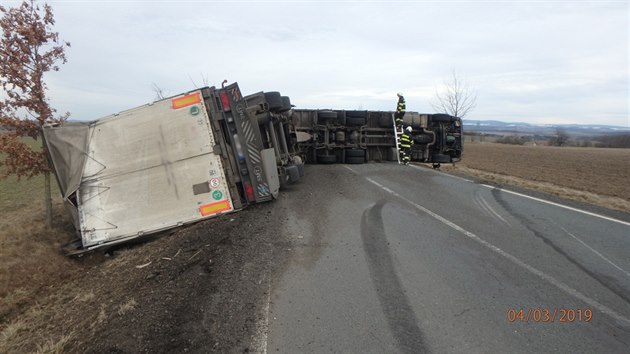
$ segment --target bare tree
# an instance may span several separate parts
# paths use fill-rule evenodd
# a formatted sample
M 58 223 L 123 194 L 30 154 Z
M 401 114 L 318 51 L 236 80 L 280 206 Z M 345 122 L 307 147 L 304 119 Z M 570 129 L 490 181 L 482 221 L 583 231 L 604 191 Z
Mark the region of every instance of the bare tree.
M 45 3 L 41 8 L 34 0 L 22 2 L 19 7 L 7 8 L 0 6 L 2 35 L 0 39 L 0 82 L 3 92 L 0 102 L 0 127 L 5 128 L 8 132 L 0 134 L 0 152 L 7 155 L 0 165 L 4 169 L 5 177 L 11 174 L 21 177 L 30 178 L 41 173 L 45 174 L 45 200 L 47 225 L 52 227 L 52 203 L 50 187 L 50 170 L 45 158 L 45 151 L 37 151 L 30 148 L 21 138 L 28 137 L 38 140 L 42 125 L 49 123 L 63 123 L 70 114 L 56 115 L 56 110 L 52 108 L 46 95 L 47 86 L 44 81 L 44 74 L 50 71 L 59 71 L 58 63 L 66 63 L 65 48 L 70 47 L 70 43 L 61 41 L 57 32 L 52 32 L 52 27 L 55 23 L 51 7 Z
M 155 100 L 161 100 L 165 98 L 169 94 L 166 94 L 162 88 L 155 83 L 153 83 L 152 86 L 153 90 L 155 94 Z
M 556 129 L 556 133 L 550 140 L 550 145 L 555 146 L 560 146 L 558 147 L 564 146 L 568 142 L 569 136 L 563 128 L 558 128 Z
M 439 112 L 446 113 L 463 119 L 471 110 L 475 108 L 477 96 L 476 92 L 467 85 L 463 80 L 458 77 L 457 73 L 453 71 L 451 79 L 444 82 L 444 86 L 441 91 L 436 90 L 436 95 L 434 99 L 431 103 L 433 109 Z
M 210 86 L 209 84 L 209 80 L 208 75 L 201 72 L 200 74 L 202 85 L 202 87 Z M 191 82 L 195 88 L 200 88 L 190 75 L 189 74 L 189 78 Z

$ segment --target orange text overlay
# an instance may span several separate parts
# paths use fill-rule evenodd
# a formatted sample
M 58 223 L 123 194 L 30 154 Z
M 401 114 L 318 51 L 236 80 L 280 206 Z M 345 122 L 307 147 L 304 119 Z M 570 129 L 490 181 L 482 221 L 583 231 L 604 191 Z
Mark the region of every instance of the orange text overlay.
M 592 310 L 587 308 L 586 309 L 578 308 L 574 309 L 570 308 L 523 308 L 519 309 L 511 308 L 507 312 L 507 316 L 508 322 L 534 322 L 538 323 L 559 322 L 569 323 L 576 322 L 589 322 L 592 320 L 593 316 Z

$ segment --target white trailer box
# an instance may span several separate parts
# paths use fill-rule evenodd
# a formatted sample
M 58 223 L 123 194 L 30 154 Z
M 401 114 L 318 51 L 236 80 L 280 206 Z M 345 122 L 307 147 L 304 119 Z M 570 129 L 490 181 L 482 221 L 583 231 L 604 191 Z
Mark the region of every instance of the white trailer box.
M 198 90 L 109 116 L 90 123 L 69 123 L 61 127 L 44 127 L 44 136 L 64 199 L 71 208 L 84 249 L 120 242 L 145 234 L 152 233 L 234 210 L 220 151 L 217 146 L 201 90 Z

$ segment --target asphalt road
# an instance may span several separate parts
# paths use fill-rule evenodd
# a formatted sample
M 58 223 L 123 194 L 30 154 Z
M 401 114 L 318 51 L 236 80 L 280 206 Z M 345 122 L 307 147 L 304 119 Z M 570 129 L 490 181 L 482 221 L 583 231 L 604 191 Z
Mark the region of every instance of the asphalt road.
M 257 351 L 273 353 L 501 353 L 630 353 L 630 223 L 537 200 L 419 167 L 388 164 L 309 166 L 304 182 L 281 196 L 277 203 L 288 212 L 286 252 L 290 253 L 291 261 L 279 279 L 267 285 L 272 289 L 255 339 Z

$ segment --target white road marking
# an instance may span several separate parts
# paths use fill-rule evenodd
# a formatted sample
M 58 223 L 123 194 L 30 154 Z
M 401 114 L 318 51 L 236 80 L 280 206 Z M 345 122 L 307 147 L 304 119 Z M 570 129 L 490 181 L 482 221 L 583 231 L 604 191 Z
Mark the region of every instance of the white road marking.
M 591 212 L 576 208 L 539 198 L 534 197 L 520 193 L 505 189 L 490 185 L 484 184 L 480 184 L 480 185 L 491 189 L 495 189 L 511 194 L 544 203 L 562 208 L 595 217 L 621 224 L 623 225 L 630 226 L 630 222 L 628 222 L 614 218 Z M 471 183 L 475 183 L 474 181 L 466 179 L 439 171 L 430 170 L 430 169 L 413 165 L 409 165 L 415 168 L 420 170 L 433 172 L 442 175 L 450 177 Z M 344 165 L 344 167 L 355 173 L 358 173 L 351 168 Z
M 599 214 L 571 207 L 561 204 L 538 198 L 515 192 L 505 189 L 485 184 L 480 184 L 483 186 L 488 188 L 501 190 L 501 191 L 515 195 L 533 200 L 555 206 L 570 210 L 592 216 L 600 218 L 625 225 L 630 227 L 630 222 L 624 221 Z M 474 181 L 470 180 L 443 172 L 439 171 L 431 170 L 427 168 L 418 166 L 415 166 L 411 165 L 416 168 L 424 171 L 428 171 L 460 180 L 472 183 L 476 183 Z
M 570 295 L 584 302 L 590 306 L 620 322 L 624 322 L 630 326 L 630 319 L 627 318 L 606 306 L 563 283 L 551 276 L 533 267 L 510 254 L 504 251 L 498 247 L 482 239 L 473 233 L 466 230 L 445 218 L 413 202 L 372 179 L 368 177 L 363 177 L 368 181 L 381 189 L 398 198 L 404 201 L 446 225 L 475 241 L 483 246 L 507 259 L 522 268 Z M 348 169 L 356 173 L 353 169 L 349 168 Z
M 443 175 L 456 179 L 471 183 L 474 183 L 474 181 L 464 178 L 450 174 L 438 171 L 433 170 L 426 167 L 423 167 L 411 164 L 413 165 L 409 165 L 412 166 L 414 168 L 424 171 L 430 171 Z
M 612 266 L 619 270 L 629 277 L 630 277 L 630 273 L 626 271 L 611 261 L 599 252 L 591 247 L 576 236 L 564 228 L 564 227 L 560 226 L 561 229 L 570 236 L 579 242 L 584 246 L 590 250 Z
M 610 221 L 628 226 L 630 226 L 630 222 L 628 222 L 587 211 L 575 208 L 561 204 L 538 198 L 530 196 L 516 192 L 501 188 L 485 184 L 480 184 L 483 186 L 492 189 L 497 189 L 504 192 L 525 198 L 533 200 L 562 208 L 580 213 Z

